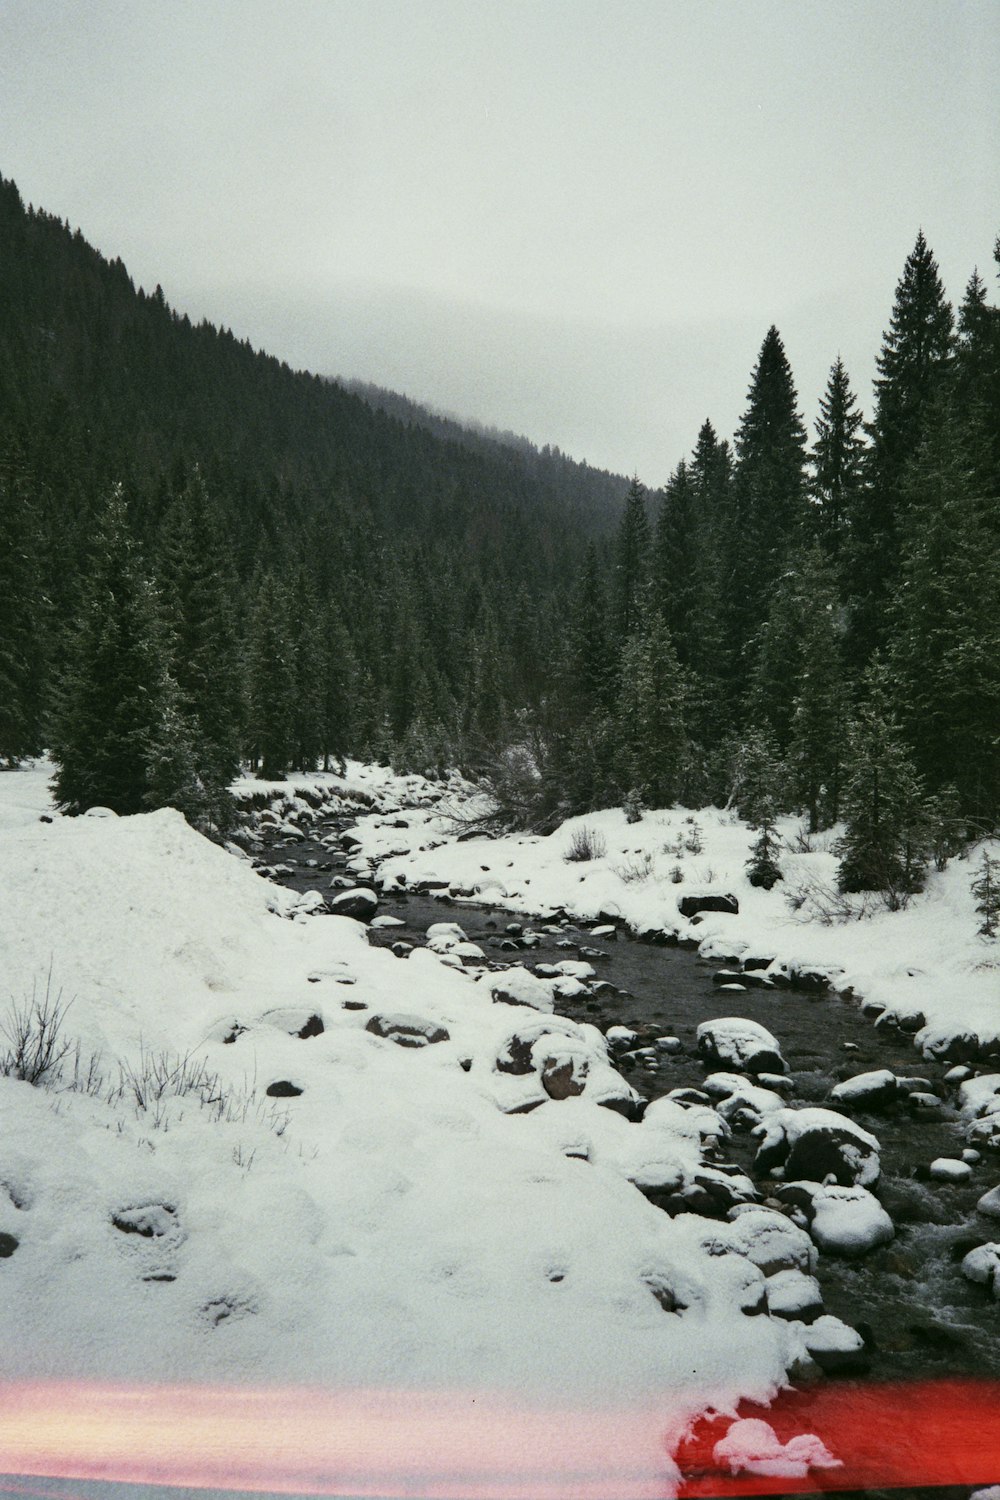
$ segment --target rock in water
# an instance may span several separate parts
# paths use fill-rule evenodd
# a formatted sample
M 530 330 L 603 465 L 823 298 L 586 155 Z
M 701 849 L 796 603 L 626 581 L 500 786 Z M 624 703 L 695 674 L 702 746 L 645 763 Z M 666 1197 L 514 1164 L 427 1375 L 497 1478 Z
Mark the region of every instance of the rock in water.
M 362 921 L 367 921 L 375 914 L 378 904 L 378 897 L 372 889 L 363 887 L 352 887 L 331 898 L 329 905 L 332 912 L 337 915 L 350 917 Z
M 711 1068 L 726 1072 L 758 1074 L 764 1072 L 783 1074 L 788 1070 L 777 1041 L 766 1028 L 753 1021 L 739 1017 L 726 1017 L 702 1023 L 696 1033 L 698 1051 Z

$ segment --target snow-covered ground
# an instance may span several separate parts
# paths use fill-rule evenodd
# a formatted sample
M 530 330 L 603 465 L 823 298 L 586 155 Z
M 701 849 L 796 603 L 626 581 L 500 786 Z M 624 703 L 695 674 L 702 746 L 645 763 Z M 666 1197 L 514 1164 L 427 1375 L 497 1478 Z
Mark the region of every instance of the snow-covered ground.
M 412 813 L 406 832 L 374 813 L 358 820 L 360 851 L 377 863 L 383 885 L 436 881 L 501 907 L 541 915 L 562 909 L 578 918 L 617 918 L 637 932 L 662 932 L 697 942 L 703 955 L 723 960 L 767 958 L 778 969 L 826 973 L 835 987 L 884 1010 L 883 1020 L 916 1030 L 915 1044 L 935 1054 L 965 1035 L 984 1053 L 1000 1049 L 1000 942 L 981 938 L 970 887 L 983 847 L 1000 856 L 1000 842 L 978 846 L 973 859 L 954 858 L 942 872 L 929 871 L 925 888 L 903 911 L 889 912 L 875 897 L 840 898 L 836 892 L 835 830 L 811 838 L 811 850 L 801 849 L 800 825 L 792 818 L 780 820 L 779 831 L 786 846 L 779 859 L 785 877 L 769 892 L 750 886 L 745 865 L 755 834 L 732 814 L 712 808 L 694 812 L 683 809 L 651 811 L 633 825 L 616 809 L 569 820 L 547 838 L 522 835 L 455 842 L 455 820 L 431 808 Z M 733 894 L 739 913 L 705 912 L 693 923 L 680 914 L 678 902 L 687 896 Z M 587 861 L 566 860 L 574 840 L 585 829 L 600 853 Z M 460 796 L 449 807 L 460 816 L 467 807 Z
M 687 1181 L 703 1159 L 699 1117 L 664 1099 L 636 1124 L 604 1106 L 616 1089 L 603 1038 L 592 1026 L 538 1030 L 544 1015 L 530 1005 L 501 1003 L 446 951 L 415 950 L 406 963 L 368 944 L 363 925 L 344 916 L 308 917 L 304 904 L 166 811 L 135 818 L 52 816 L 44 765 L 0 776 L 0 957 L 9 1031 L 47 994 L 65 1006 L 61 1035 L 73 1044 L 58 1076 L 33 1084 L 0 1075 L 0 1379 L 268 1389 L 359 1393 L 390 1408 L 435 1397 L 523 1415 L 507 1439 L 538 1476 L 567 1461 L 558 1410 L 590 1413 L 576 1424 L 568 1493 L 588 1494 L 587 1475 L 602 1474 L 600 1493 L 667 1494 L 677 1475 L 669 1455 L 699 1411 L 733 1412 L 740 1396 L 769 1400 L 815 1342 L 851 1334 L 829 1317 L 809 1328 L 767 1312 L 768 1279 L 810 1263 L 810 1238 L 783 1219 L 787 1258 L 773 1261 L 774 1213 L 722 1222 L 661 1213 L 634 1184 Z M 703 853 L 665 856 L 661 846 L 689 829 L 681 814 L 657 814 L 630 828 L 614 813 L 587 820 L 607 838 L 608 856 L 585 867 L 564 862 L 570 828 L 546 840 L 446 842 L 439 807 L 407 807 L 408 829 L 386 827 L 386 811 L 439 794 L 414 780 L 352 765 L 345 786 L 380 809 L 360 825 L 366 849 L 410 848 L 382 865 L 386 878 L 445 875 L 513 908 L 619 912 L 636 926 L 677 925 L 676 894 L 697 885 L 739 894 L 742 914 L 690 928 L 726 953 L 773 942 L 784 957 L 844 966 L 848 982 L 889 999 L 940 997 L 938 976 L 951 971 L 983 1022 L 989 999 L 959 882 L 946 875 L 916 911 L 844 931 L 791 922 L 779 897 L 751 893 L 740 875 L 747 831 L 706 813 Z M 549 1097 L 529 1113 L 511 1113 L 513 1078 L 498 1064 L 517 1036 Z M 729 1446 L 781 1465 L 768 1434 L 742 1429 Z M 650 852 L 655 875 L 630 882 L 615 868 Z M 786 1472 L 800 1473 L 810 1445 L 798 1444 Z M 674 887 L 666 870 L 679 861 L 687 880 Z

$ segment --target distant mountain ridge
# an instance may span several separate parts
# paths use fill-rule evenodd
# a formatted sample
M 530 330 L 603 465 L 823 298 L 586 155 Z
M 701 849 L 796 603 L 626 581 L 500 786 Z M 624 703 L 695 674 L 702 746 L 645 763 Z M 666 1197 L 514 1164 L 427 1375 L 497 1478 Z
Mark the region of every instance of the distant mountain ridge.
M 553 445 L 539 446 L 524 435 L 454 414 L 442 412 L 400 393 L 363 380 L 338 376 L 336 380 L 346 390 L 359 396 L 370 406 L 409 424 L 421 427 L 444 440 L 461 443 L 474 451 L 489 453 L 499 447 L 517 452 L 525 461 L 531 473 L 548 477 L 554 485 L 581 500 L 587 496 L 586 510 L 596 516 L 607 510 L 607 515 L 618 518 L 629 478 L 572 458 Z

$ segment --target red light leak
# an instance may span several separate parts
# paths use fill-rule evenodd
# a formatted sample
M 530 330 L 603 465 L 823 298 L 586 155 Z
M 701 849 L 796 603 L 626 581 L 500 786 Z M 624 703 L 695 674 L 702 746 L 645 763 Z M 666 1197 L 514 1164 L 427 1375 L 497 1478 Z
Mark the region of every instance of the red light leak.
M 0 1468 L 13 1475 L 200 1488 L 437 1500 L 660 1500 L 672 1490 L 666 1444 L 678 1429 L 668 1403 L 621 1410 L 538 1409 L 496 1393 L 325 1392 L 308 1389 L 158 1386 L 135 1388 L 77 1382 L 0 1384 Z M 801 1433 L 815 1433 L 842 1465 L 798 1480 L 721 1472 L 712 1449 L 729 1428 L 729 1418 L 701 1419 L 675 1455 L 683 1476 L 681 1498 L 831 1492 L 860 1489 L 992 1484 L 1000 1480 L 1000 1382 L 944 1380 L 883 1386 L 842 1383 L 785 1393 L 771 1408 L 741 1406 L 740 1416 L 761 1416 L 784 1442 Z M 37 1496 L 30 1483 L 0 1480 L 0 1494 Z M 662 1467 L 649 1463 L 659 1433 Z M 46 1500 L 75 1500 L 74 1496 L 46 1493 Z
M 802 1480 L 723 1474 L 712 1458 L 713 1448 L 729 1427 L 728 1419 L 702 1420 L 675 1456 L 686 1479 L 678 1494 L 685 1500 L 695 1497 L 834 1492 L 861 1489 L 919 1488 L 963 1484 L 982 1486 L 1000 1481 L 1000 1383 L 958 1379 L 884 1385 L 842 1383 L 786 1392 L 769 1408 L 741 1405 L 740 1417 L 757 1416 L 768 1422 L 783 1443 L 800 1433 L 815 1433 L 843 1466 L 814 1472 Z

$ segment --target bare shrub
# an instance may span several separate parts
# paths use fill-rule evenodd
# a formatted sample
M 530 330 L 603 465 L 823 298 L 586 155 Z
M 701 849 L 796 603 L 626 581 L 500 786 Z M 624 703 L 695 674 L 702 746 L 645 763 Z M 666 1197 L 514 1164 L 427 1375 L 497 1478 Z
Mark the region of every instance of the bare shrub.
M 564 856 L 565 862 L 585 862 L 605 857 L 607 850 L 606 840 L 602 834 L 587 825 L 582 825 L 572 833 L 568 849 Z
M 180 1055 L 164 1050 L 156 1052 L 141 1046 L 138 1065 L 127 1059 L 119 1059 L 120 1095 L 131 1096 L 138 1110 L 149 1111 L 168 1097 L 193 1096 L 203 1105 L 218 1103 L 223 1098 L 219 1074 L 210 1072 L 205 1060 L 196 1061 L 191 1054 Z
M 53 995 L 49 973 L 43 994 L 38 993 L 37 985 L 33 985 L 31 997 L 19 1003 L 12 1001 L 7 1020 L 0 1024 L 0 1031 L 10 1044 L 0 1059 L 0 1074 L 39 1086 L 59 1079 L 62 1064 L 73 1044 L 62 1035 L 64 1019 L 72 1001 L 63 1003 L 61 990 Z
M 654 870 L 654 857 L 649 851 L 635 855 L 621 864 L 614 866 L 614 871 L 624 883 L 636 883 L 644 881 L 650 878 Z
M 815 878 L 806 876 L 796 881 L 785 894 L 786 903 L 793 914 L 803 921 L 818 921 L 824 925 L 838 925 L 872 916 L 881 907 L 882 899 L 874 892 L 844 893 L 834 886 Z

